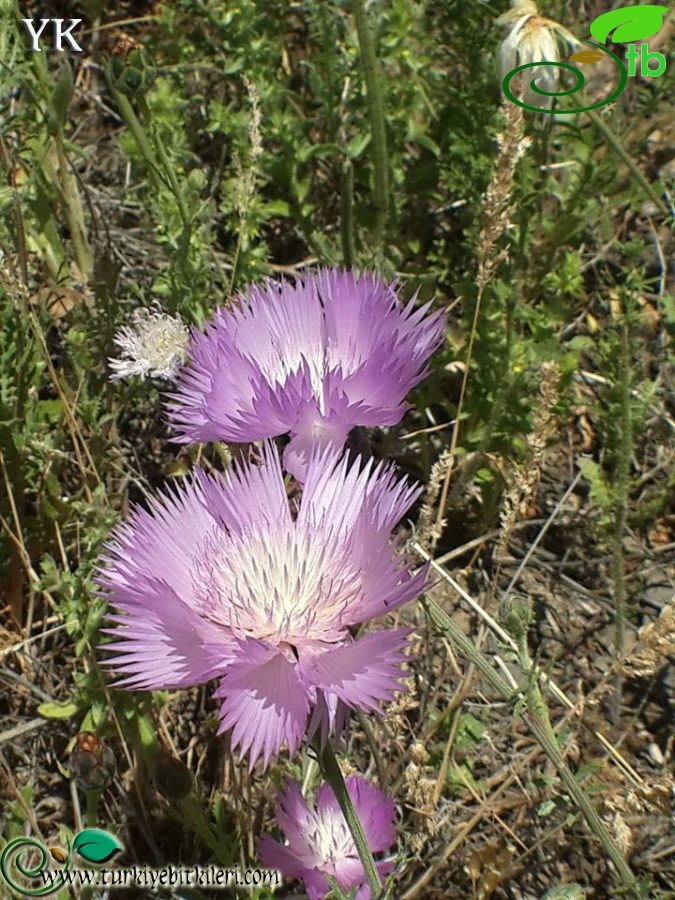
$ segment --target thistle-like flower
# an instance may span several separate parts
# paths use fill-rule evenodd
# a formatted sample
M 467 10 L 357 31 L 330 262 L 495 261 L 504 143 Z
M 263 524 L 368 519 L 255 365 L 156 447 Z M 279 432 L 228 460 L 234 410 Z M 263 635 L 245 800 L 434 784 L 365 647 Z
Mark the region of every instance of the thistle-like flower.
M 540 16 L 536 4 L 530 0 L 513 0 L 511 9 L 496 19 L 497 23 L 511 28 L 499 50 L 499 64 L 501 80 L 517 66 L 548 61 L 556 63 L 560 61 L 559 41 L 567 46 L 576 48 L 581 45 L 566 28 L 554 20 Z M 537 93 L 530 86 L 533 80 L 537 87 L 553 95 L 558 90 L 559 82 L 559 66 L 537 66 L 534 79 L 528 79 L 526 73 L 522 73 L 524 86 L 522 100 L 528 105 L 551 109 L 553 97 L 547 97 Z
M 429 303 L 416 310 L 414 300 L 403 306 L 393 288 L 371 275 L 325 269 L 294 284 L 268 282 L 262 287 L 251 287 L 232 309 L 220 309 L 204 333 L 193 332 L 187 363 L 167 406 L 179 442 L 219 441 L 248 442 L 290 433 L 292 438 L 284 454 L 284 467 L 302 481 L 314 446 L 341 449 L 352 426 L 395 425 L 405 413 L 407 392 L 424 377 L 427 360 L 443 339 L 444 315 L 440 312 L 429 314 Z
M 120 358 L 109 358 L 110 367 L 113 371 L 111 380 L 120 380 L 134 375 L 160 377 L 175 381 L 184 358 L 189 336 L 186 326 L 180 319 L 169 315 L 157 308 L 153 309 L 142 308 L 134 311 L 131 318 L 131 324 L 121 328 L 114 337 L 114 342 L 121 350 Z
M 150 690 L 186 687 L 218 679 L 215 696 L 220 702 L 220 731 L 231 730 L 232 746 L 250 755 L 251 767 L 260 756 L 266 766 L 285 744 L 292 753 L 306 733 L 338 726 L 348 707 L 372 711 L 398 690 L 409 629 L 375 631 L 355 639 L 354 627 L 397 608 L 422 590 L 426 571 L 412 575 L 390 532 L 421 491 L 396 478 L 390 466 L 346 462 L 330 450 L 313 453 L 299 508 L 290 508 L 277 449 L 267 444 L 262 465 L 235 466 L 225 478 L 200 471 L 180 487 L 151 502 L 149 511 L 138 507 L 113 533 L 98 581 L 117 613 L 110 616 L 116 640 L 105 648 L 115 654 L 109 664 L 122 676 L 119 687 Z
M 329 878 L 334 880 L 343 891 L 348 893 L 357 888 L 355 900 L 369 900 L 371 895 L 355 844 L 332 788 L 324 783 L 317 792 L 316 808 L 310 808 L 304 799 L 297 783 L 292 782 L 279 798 L 277 809 L 277 819 L 288 841 L 287 847 L 266 835 L 260 842 L 260 857 L 265 866 L 279 869 L 286 877 L 303 879 L 310 900 L 323 900 L 331 891 Z M 396 839 L 394 824 L 395 809 L 393 801 L 359 775 L 346 778 L 346 786 L 364 830 L 371 852 L 376 853 L 390 850 Z M 393 869 L 393 860 L 386 859 L 376 863 L 381 877 L 386 877 Z

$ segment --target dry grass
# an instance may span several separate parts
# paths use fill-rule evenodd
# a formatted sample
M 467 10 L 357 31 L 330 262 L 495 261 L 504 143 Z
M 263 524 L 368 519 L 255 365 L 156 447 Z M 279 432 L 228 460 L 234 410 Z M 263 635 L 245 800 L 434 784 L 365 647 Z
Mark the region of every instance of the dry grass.
M 580 368 L 571 380 L 552 362 L 539 366 L 539 390 L 518 457 L 473 450 L 459 457 L 466 399 L 477 366 L 474 353 L 483 295 L 507 258 L 505 241 L 516 215 L 513 196 L 518 163 L 531 149 L 520 108 L 506 103 L 491 177 L 482 202 L 473 317 L 453 369 L 433 372 L 438 394 L 453 401 L 452 432 L 415 408 L 398 428 L 362 438 L 376 456 L 382 444 L 394 461 L 429 471 L 422 507 L 401 528 L 415 562 L 431 561 L 429 594 L 513 691 L 506 699 L 414 603 L 400 612 L 400 621 L 414 626 L 405 690 L 380 718 L 356 716 L 339 750 L 344 768 L 364 774 L 394 796 L 399 813 L 399 862 L 392 896 L 398 900 L 535 899 L 557 885 L 579 883 L 590 898 L 617 897 L 616 872 L 532 731 L 522 702 L 530 678 L 542 687 L 561 752 L 637 877 L 651 882 L 652 896 L 674 896 L 675 844 L 672 827 L 675 616 L 672 598 L 675 579 L 672 500 L 662 501 L 672 473 L 672 413 L 662 399 L 668 336 L 656 308 L 667 290 L 668 240 L 647 215 L 663 267 L 659 298 L 641 298 L 653 314 L 646 328 L 659 382 L 633 464 L 631 504 L 657 510 L 647 518 L 628 515 L 622 547 L 629 607 L 624 655 L 612 658 L 614 611 L 607 548 L 598 536 L 595 504 L 578 470 L 582 459 L 604 454 L 597 395 L 611 379 Z M 126 848 L 125 863 L 203 862 L 211 852 L 187 821 L 194 812 L 182 792 L 187 777 L 204 818 L 229 837 L 221 852 L 244 867 L 257 865 L 257 838 L 274 826 L 273 797 L 285 776 L 299 777 L 309 789 L 318 781 L 317 763 L 304 752 L 265 775 L 238 762 L 217 732 L 216 707 L 208 685 L 155 698 L 142 710 L 157 739 L 156 755 L 148 753 L 127 702 L 99 669 L 100 653 L 87 645 L 76 652 L 71 611 L 83 588 L 74 576 L 92 562 L 84 546 L 89 519 L 63 525 L 58 515 L 49 519 L 49 534 L 31 538 L 24 524 L 47 495 L 44 485 L 31 493 L 21 481 L 22 459 L 0 453 L 0 519 L 10 555 L 0 628 L 0 834 L 25 830 L 48 842 L 65 826 L 76 831 L 87 821 L 86 798 L 67 768 L 86 709 L 49 720 L 37 712 L 43 703 L 66 703 L 79 695 L 75 683 L 101 678 L 102 733 L 116 760 L 116 774 L 99 801 L 98 823 L 119 835 Z M 230 448 L 180 454 L 168 446 L 158 404 L 129 395 L 128 408 L 121 408 L 113 392 L 101 400 L 105 424 L 98 434 L 87 425 L 86 371 L 73 384 L 58 356 L 80 307 L 102 302 L 103 288 L 55 296 L 32 251 L 19 245 L 3 257 L 0 276 L 5 294 L 28 324 L 43 376 L 43 395 L 60 401 L 67 502 L 77 497 L 103 517 L 125 512 L 129 497 L 141 501 L 156 485 L 198 463 L 220 469 L 232 458 Z M 127 164 L 114 142 L 121 118 L 103 108 L 94 75 L 85 72 L 74 96 L 82 119 L 75 139 L 89 150 L 63 215 L 87 220 L 99 243 L 97 262 L 108 265 L 109 295 L 129 302 L 159 279 L 170 262 L 128 181 Z M 258 167 L 265 152 L 265 111 L 254 81 L 245 81 L 248 154 L 231 160 L 241 190 L 232 203 L 242 229 L 229 252 L 213 251 L 227 291 L 235 282 L 247 217 L 261 183 Z M 316 261 L 315 249 L 283 255 L 279 242 L 269 271 L 291 274 Z M 534 663 L 527 671 L 507 616 L 516 608 L 532 612 L 525 643 Z M 488 466 L 500 490 L 497 508 L 486 511 L 474 482 L 477 470 Z M 51 582 L 41 567 L 47 547 L 62 580 Z M 610 705 L 617 675 L 622 678 L 618 718 L 611 722 Z M 10 191 L 19 234 L 26 230 L 17 192 Z M 6 168 L 19 171 L 9 149 L 4 149 Z M 292 885 L 277 896 L 298 896 Z

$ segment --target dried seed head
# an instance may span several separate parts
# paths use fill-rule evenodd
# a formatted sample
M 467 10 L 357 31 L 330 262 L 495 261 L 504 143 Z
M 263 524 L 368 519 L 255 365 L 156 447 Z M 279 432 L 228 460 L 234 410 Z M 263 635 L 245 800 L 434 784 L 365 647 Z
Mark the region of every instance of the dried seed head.
M 511 9 L 496 19 L 498 24 L 508 26 L 510 30 L 499 48 L 499 63 L 501 79 L 518 66 L 546 62 L 559 63 L 559 43 L 575 50 L 581 46 L 580 42 L 561 24 L 551 19 L 540 16 L 536 4 L 527 0 L 515 0 Z M 558 89 L 560 78 L 560 68 L 554 65 L 548 66 L 537 66 L 533 81 L 537 88 L 553 95 Z M 531 77 L 525 72 L 520 74 L 522 98 L 527 105 L 550 110 L 553 98 L 537 93 L 531 86 Z
M 416 740 L 413 744 L 410 751 L 410 756 L 413 763 L 423 765 L 429 759 L 429 755 L 424 745 L 421 741 Z
M 142 308 L 134 311 L 131 318 L 131 324 L 120 329 L 114 338 L 114 342 L 121 350 L 120 357 L 109 360 L 113 373 L 110 378 L 114 381 L 136 375 L 167 378 L 174 381 L 183 362 L 189 337 L 188 331 L 182 320 L 164 313 L 158 308 L 152 309 Z

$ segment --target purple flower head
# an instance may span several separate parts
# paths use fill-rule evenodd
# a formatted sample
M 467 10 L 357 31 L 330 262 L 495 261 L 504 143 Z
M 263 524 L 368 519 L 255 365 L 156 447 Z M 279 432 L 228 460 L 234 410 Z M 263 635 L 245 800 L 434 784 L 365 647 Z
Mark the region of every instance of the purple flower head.
M 391 531 L 421 491 L 396 478 L 390 466 L 348 462 L 328 449 L 312 454 L 299 509 L 288 504 L 278 452 L 267 444 L 263 464 L 234 467 L 225 478 L 198 470 L 192 479 L 150 503 L 150 510 L 136 507 L 128 521 L 115 528 L 98 581 L 117 612 L 110 616 L 116 640 L 105 648 L 115 654 L 109 664 L 122 676 L 118 686 L 147 690 L 180 688 L 219 679 L 215 695 L 220 702 L 220 731 L 231 730 L 232 745 L 255 761 L 261 756 L 265 767 L 284 745 L 293 753 L 308 729 L 326 734 L 348 707 L 374 711 L 398 689 L 409 629 L 387 629 L 354 639 L 351 628 L 393 610 L 421 592 L 427 571 L 411 575 Z
M 405 395 L 426 375 L 426 361 L 442 341 L 445 318 L 442 312 L 429 314 L 429 303 L 416 310 L 413 299 L 405 306 L 399 300 L 393 287 L 368 274 L 358 275 L 348 271 L 323 269 L 295 283 L 268 281 L 263 287 L 252 286 L 232 309 L 219 309 L 204 333 L 194 331 L 187 361 L 167 406 L 179 443 L 218 440 L 247 443 L 291 432 L 292 439 L 284 454 L 284 467 L 302 481 L 314 446 L 341 449 L 352 426 L 395 425 L 406 411 Z
M 332 788 L 326 783 L 318 790 L 315 809 L 310 809 L 303 797 L 297 783 L 293 782 L 279 798 L 277 809 L 277 819 L 288 841 L 287 847 L 267 836 L 260 841 L 260 857 L 265 866 L 278 869 L 287 877 L 303 879 L 310 900 L 323 900 L 330 891 L 329 875 L 347 893 L 357 887 L 356 900 L 369 900 L 371 895 L 356 847 Z M 389 851 L 396 840 L 394 824 L 395 809 L 393 801 L 359 775 L 346 778 L 347 789 L 360 819 L 370 848 L 373 853 Z M 384 878 L 392 871 L 394 864 L 392 859 L 376 862 L 379 873 Z

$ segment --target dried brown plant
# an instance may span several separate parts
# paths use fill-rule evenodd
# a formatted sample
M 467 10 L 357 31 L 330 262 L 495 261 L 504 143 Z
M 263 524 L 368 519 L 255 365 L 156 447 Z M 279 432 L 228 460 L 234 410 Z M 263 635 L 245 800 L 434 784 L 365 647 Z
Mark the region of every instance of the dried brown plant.
M 621 675 L 627 678 L 652 677 L 668 662 L 669 657 L 675 656 L 675 605 L 670 604 L 664 607 L 656 620 L 647 624 L 640 630 L 637 642 L 624 660 L 620 663 L 619 670 Z
M 559 370 L 555 362 L 546 362 L 541 369 L 541 383 L 538 395 L 538 401 L 533 415 L 532 428 L 526 437 L 527 456 L 524 461 L 511 467 L 511 484 L 504 496 L 501 517 L 501 535 L 495 551 L 496 559 L 502 558 L 508 545 L 513 528 L 517 521 L 526 516 L 528 508 L 541 477 L 541 470 L 548 442 L 555 432 L 556 420 L 553 410 L 558 394 Z
M 510 227 L 512 222 L 513 206 L 511 199 L 515 171 L 519 161 L 526 152 L 531 142 L 524 134 L 523 109 L 505 100 L 502 105 L 505 122 L 504 130 L 496 136 L 499 150 L 488 187 L 482 201 L 483 223 L 479 236 L 477 276 L 477 296 L 465 362 L 455 425 L 449 449 L 439 461 L 443 480 L 434 528 L 427 535 L 433 552 L 443 530 L 443 523 L 459 434 L 462 410 L 471 366 L 471 362 L 480 314 L 482 297 L 486 286 L 494 276 L 502 262 L 508 258 L 508 249 L 504 247 L 495 252 L 497 243 Z M 432 495 L 430 491 L 427 496 L 427 503 Z

